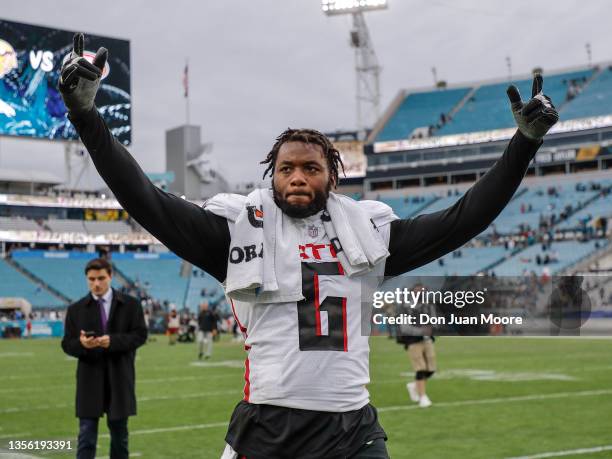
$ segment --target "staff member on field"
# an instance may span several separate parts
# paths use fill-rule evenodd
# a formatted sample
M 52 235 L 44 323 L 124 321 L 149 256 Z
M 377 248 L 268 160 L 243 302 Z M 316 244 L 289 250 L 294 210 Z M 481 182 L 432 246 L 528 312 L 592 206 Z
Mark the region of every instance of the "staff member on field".
M 142 309 L 137 300 L 112 289 L 112 266 L 105 259 L 93 259 L 86 265 L 85 272 L 90 293 L 69 307 L 66 314 L 65 333 L 61 344 L 64 352 L 78 359 L 77 374 L 76 415 L 79 419 L 79 431 L 77 453 L 77 459 L 95 458 L 99 418 L 106 414 L 111 439 L 110 446 L 110 459 L 128 459 L 128 417 L 136 414 L 135 379 L 134 361 L 136 349 L 146 342 L 147 332 Z

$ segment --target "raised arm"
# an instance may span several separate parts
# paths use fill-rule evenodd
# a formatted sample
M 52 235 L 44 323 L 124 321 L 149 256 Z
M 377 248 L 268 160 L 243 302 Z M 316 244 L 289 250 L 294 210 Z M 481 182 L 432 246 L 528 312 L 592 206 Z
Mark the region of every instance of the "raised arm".
M 461 246 L 485 230 L 511 200 L 540 144 L 526 138 L 518 131 L 510 142 L 502 156 L 486 174 L 477 182 L 451 207 L 434 213 L 421 215 L 415 218 L 396 220 L 391 223 L 389 250 L 391 254 L 386 263 L 385 275 L 392 276 L 407 272 L 432 261 Z
M 90 154 L 96 168 L 119 202 L 135 220 L 177 255 L 208 272 L 221 282 L 225 279 L 230 240 L 229 229 L 226 220 L 172 194 L 162 191 L 151 182 L 128 151 L 112 134 L 94 105 L 94 101 L 107 53 L 103 47 L 99 49 L 92 65 L 82 57 L 83 34 L 76 34 L 73 52 L 62 68 L 59 87 L 69 113 L 69 117 Z
M 442 211 L 403 220 L 397 220 L 391 223 L 390 241 L 389 246 L 390 256 L 386 261 L 385 275 L 392 276 L 405 273 L 430 262 L 461 246 L 486 229 L 500 213 L 511 199 L 525 174 L 528 166 L 542 142 L 542 138 L 558 119 L 556 111 L 549 98 L 542 94 L 542 77 L 538 74 L 534 79 L 531 101 L 523 105 L 517 90 L 513 85 L 507 89 L 513 113 L 519 129 L 511 140 L 502 156 L 486 174 L 460 199 L 452 206 Z

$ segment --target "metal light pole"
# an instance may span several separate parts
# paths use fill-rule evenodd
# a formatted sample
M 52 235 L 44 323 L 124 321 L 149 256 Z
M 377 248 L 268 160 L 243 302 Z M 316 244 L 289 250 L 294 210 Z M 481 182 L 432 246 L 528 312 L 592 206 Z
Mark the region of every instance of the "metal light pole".
M 508 81 L 512 82 L 512 61 L 510 56 L 508 56 L 504 59 L 506 59 L 506 64 L 508 72 Z
M 350 33 L 350 43 L 355 51 L 356 95 L 356 117 L 358 130 L 365 130 L 372 127 L 380 115 L 380 74 L 381 70 L 365 20 L 364 12 L 383 9 L 387 8 L 387 0 L 322 0 L 322 8 L 326 15 L 330 16 L 344 14 L 352 14 L 353 27 Z
M 587 54 L 588 66 L 591 67 L 592 67 L 592 51 L 590 42 L 587 42 L 585 45 L 586 52 Z

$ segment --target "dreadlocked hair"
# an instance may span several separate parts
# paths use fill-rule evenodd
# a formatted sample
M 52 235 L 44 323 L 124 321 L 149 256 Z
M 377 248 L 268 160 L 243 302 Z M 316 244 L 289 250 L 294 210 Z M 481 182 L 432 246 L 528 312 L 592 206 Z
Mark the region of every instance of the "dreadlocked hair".
M 337 186 L 339 179 L 339 165 L 342 169 L 342 172 L 345 177 L 344 163 L 343 165 L 340 153 L 325 135 L 318 131 L 311 129 L 295 129 L 287 128 L 281 135 L 277 137 L 276 142 L 267 156 L 260 164 L 266 164 L 268 165 L 263 175 L 263 179 L 268 175 L 273 176 L 278 153 L 282 145 L 287 142 L 302 142 L 308 144 L 320 145 L 327 160 L 331 178 Z

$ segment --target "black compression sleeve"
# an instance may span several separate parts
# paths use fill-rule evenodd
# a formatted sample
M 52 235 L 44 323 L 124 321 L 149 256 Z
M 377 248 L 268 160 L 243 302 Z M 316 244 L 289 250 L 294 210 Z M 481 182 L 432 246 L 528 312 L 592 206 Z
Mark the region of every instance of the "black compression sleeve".
M 428 263 L 458 248 L 486 229 L 495 219 L 511 199 L 525 174 L 528 166 L 542 142 L 531 141 L 517 131 L 501 157 L 484 176 L 473 185 L 453 206 L 435 213 L 422 215 L 414 218 L 392 221 L 390 230 L 389 257 L 386 262 L 385 275 L 392 276 L 402 274 Z
M 111 133 L 98 111 L 94 108 L 89 112 L 71 120 L 91 156 L 97 170 L 123 207 L 142 226 L 177 255 L 206 271 L 220 281 L 225 280 L 230 240 L 229 228 L 226 220 L 207 211 L 196 205 L 157 188 L 148 178 L 134 159 L 125 148 Z

